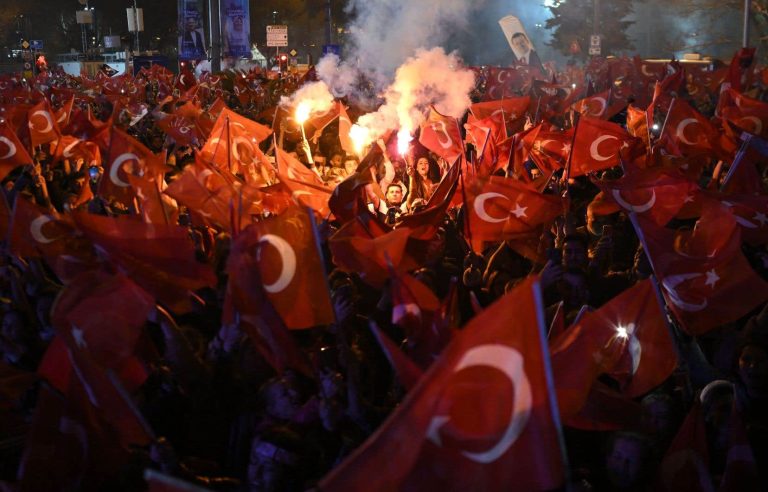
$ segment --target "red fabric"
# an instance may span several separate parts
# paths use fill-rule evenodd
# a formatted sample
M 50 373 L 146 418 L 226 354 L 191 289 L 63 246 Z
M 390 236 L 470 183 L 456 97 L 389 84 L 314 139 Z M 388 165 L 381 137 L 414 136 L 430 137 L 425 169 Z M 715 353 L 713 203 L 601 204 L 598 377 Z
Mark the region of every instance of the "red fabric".
M 57 123 L 53 112 L 50 107 L 47 100 L 44 100 L 31 108 L 28 113 L 28 125 L 31 142 L 33 148 L 57 139 L 61 136 L 61 132 Z
M 700 492 L 704 490 L 714 490 L 712 483 L 712 478 L 708 468 L 709 464 L 709 455 L 706 437 L 705 423 L 701 406 L 697 400 L 685 419 L 659 466 L 657 488 L 665 492 Z
M 8 123 L 0 123 L 0 151 L 3 157 L 0 161 L 0 180 L 5 178 L 10 172 L 18 166 L 32 164 L 33 160 Z
M 674 218 L 685 204 L 690 201 L 698 189 L 697 185 L 676 172 L 657 168 L 650 168 L 643 170 L 635 171 L 616 180 L 595 182 L 603 192 L 603 197 L 605 201 L 614 203 L 628 212 L 635 212 L 640 216 L 648 219 L 659 225 L 664 225 Z
M 453 162 L 458 157 L 464 154 L 463 143 L 457 119 L 440 114 L 434 107 L 430 107 L 430 111 L 426 120 L 421 126 L 419 141 L 422 145 L 437 155 L 449 162 Z
M 315 220 L 303 209 L 292 207 L 279 216 L 263 220 L 242 231 L 237 237 L 235 247 L 238 254 L 255 254 L 260 276 L 269 301 L 280 315 L 288 328 L 298 329 L 331 323 L 335 320 L 321 257 L 318 251 L 311 221 Z M 297 302 L 297 299 L 311 299 L 311 302 Z M 248 275 L 246 271 L 240 275 Z
M 165 164 L 163 156 L 153 154 L 148 148 L 126 133 L 116 128 L 112 128 L 107 162 L 104 167 L 104 175 L 100 181 L 99 192 L 102 196 L 112 197 L 127 206 L 132 205 L 135 194 L 128 181 L 126 175 L 130 173 L 140 175 L 146 173 L 160 173 L 164 171 Z
M 41 256 L 52 257 L 63 253 L 65 247 L 66 239 L 74 235 L 74 231 L 70 220 L 66 217 L 60 217 L 58 213 L 49 211 L 35 204 L 21 195 L 17 195 L 10 221 L 8 241 L 11 252 L 22 257 L 37 257 Z
M 511 178 L 492 176 L 487 178 L 477 178 L 467 185 L 467 216 L 466 225 L 473 240 L 483 240 L 494 241 L 513 237 L 514 235 L 534 231 L 539 225 L 548 224 L 564 211 L 560 197 L 549 195 L 544 195 L 520 182 Z
M 529 490 L 554 489 L 564 484 L 564 468 L 547 390 L 539 322 L 534 290 L 537 285 L 535 278 L 529 278 L 477 316 L 456 335 L 443 354 L 379 430 L 351 456 L 322 480 L 319 485 L 320 490 L 339 491 L 367 489 L 372 491 L 409 490 Z
M 311 208 L 324 218 L 329 216 L 330 210 L 328 203 L 332 192 L 323 182 L 317 174 L 310 170 L 295 158 L 281 149 L 276 147 L 277 174 L 281 182 L 290 192 L 292 197 L 300 204 Z
M 195 248 L 186 228 L 174 225 L 156 224 L 146 224 L 133 218 L 113 218 L 93 215 L 82 212 L 76 212 L 72 215 L 78 227 L 87 238 L 91 240 L 110 261 L 129 274 L 134 281 L 161 302 L 177 313 L 185 312 L 191 309 L 189 292 L 205 287 L 213 287 L 216 283 L 216 277 L 211 267 L 196 260 Z
M 629 135 L 623 127 L 614 123 L 586 116 L 581 116 L 578 124 L 574 146 L 572 150 L 573 156 L 571 164 L 570 177 L 577 177 L 591 172 L 609 168 L 618 165 L 620 161 L 619 151 L 624 157 L 628 154 L 635 139 Z
M 354 155 L 357 151 L 350 137 L 350 134 L 352 123 L 344 105 L 340 103 L 339 110 L 339 125 L 338 134 L 341 147 L 348 155 Z
M 257 157 L 254 148 L 272 134 L 272 129 L 242 116 L 224 107 L 219 115 L 208 139 L 201 149 L 202 158 L 221 168 L 227 169 L 234 173 L 238 172 L 239 167 L 250 165 Z
M 443 223 L 446 213 L 452 202 L 459 182 L 460 167 L 464 158 L 460 156 L 453 163 L 429 199 L 425 207 L 417 212 L 402 216 L 398 222 L 397 227 L 407 227 L 413 230 L 411 237 L 422 240 L 430 240 L 435 237 Z
M 378 186 L 375 177 L 375 173 L 378 165 L 383 156 L 381 149 L 375 144 L 353 174 L 348 177 L 335 187 L 328 201 L 328 206 L 338 221 L 345 223 L 354 219 L 362 210 L 367 209 L 368 197 L 367 189 Z
M 683 99 L 677 97 L 668 115 L 665 130 L 665 137 L 672 139 L 676 147 L 685 155 L 698 155 L 712 150 L 717 141 L 718 132 L 707 118 L 692 107 Z
M 756 306 L 768 300 L 768 286 L 752 269 L 740 249 L 741 237 L 735 218 L 725 207 L 718 204 L 705 206 L 701 217 L 692 231 L 674 231 L 661 228 L 638 216 L 638 222 L 645 240 L 646 250 L 656 274 L 659 278 L 668 304 L 689 334 L 700 335 L 722 324 L 738 319 Z
M 748 97 L 731 88 L 724 91 L 719 95 L 721 99 L 717 102 L 720 116 L 734 125 L 745 131 L 768 139 L 768 103 L 762 102 Z

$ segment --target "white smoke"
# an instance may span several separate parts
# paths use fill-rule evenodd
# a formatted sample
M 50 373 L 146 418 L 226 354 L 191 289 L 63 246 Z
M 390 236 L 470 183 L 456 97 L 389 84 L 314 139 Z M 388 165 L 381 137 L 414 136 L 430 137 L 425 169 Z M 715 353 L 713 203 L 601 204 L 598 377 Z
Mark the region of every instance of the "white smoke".
M 417 49 L 428 49 L 443 45 L 452 33 L 466 29 L 474 18 L 473 11 L 481 9 L 486 0 L 469 1 L 463 0 L 348 0 L 347 10 L 354 18 L 349 28 L 353 47 L 347 59 L 354 61 L 365 74 L 380 83 L 388 78 L 407 59 L 415 54 Z M 386 87 L 385 83 L 378 87 Z
M 475 84 L 474 73 L 461 67 L 460 61 L 455 53 L 446 54 L 441 47 L 428 50 L 417 50 L 414 56 L 408 59 L 397 69 L 394 83 L 384 92 L 385 102 L 376 112 L 363 115 L 356 123 L 370 130 L 375 139 L 391 129 L 404 129 L 412 133 L 424 120 L 430 105 L 434 105 L 440 113 L 460 119 L 471 103 L 469 94 Z
M 354 93 L 357 83 L 360 78 L 360 72 L 348 64 L 341 64 L 338 56 L 332 53 L 321 58 L 315 68 L 319 79 L 325 82 L 335 97 L 342 97 Z
M 317 81 L 303 85 L 295 92 L 288 97 L 282 96 L 280 100 L 280 106 L 287 107 L 297 107 L 303 104 L 306 106 L 308 111 L 313 114 L 326 112 L 330 110 L 334 103 L 334 98 L 325 82 L 321 81 Z

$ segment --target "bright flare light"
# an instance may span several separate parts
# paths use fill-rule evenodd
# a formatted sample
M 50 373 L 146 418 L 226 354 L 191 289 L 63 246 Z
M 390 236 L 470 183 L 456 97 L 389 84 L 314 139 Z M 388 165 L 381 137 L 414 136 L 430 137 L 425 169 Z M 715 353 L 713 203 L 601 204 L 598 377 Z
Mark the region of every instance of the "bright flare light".
M 296 108 L 295 119 L 301 126 L 308 119 L 312 108 L 310 103 L 307 101 L 302 101 Z
M 398 131 L 398 140 L 397 145 L 398 151 L 403 157 L 408 151 L 410 143 L 412 139 L 409 129 L 403 128 Z
M 372 142 L 371 134 L 369 129 L 354 123 L 350 128 L 349 136 L 353 144 L 355 153 L 359 156 L 362 156 L 363 150 Z
M 626 328 L 622 326 L 618 326 L 616 329 L 617 335 L 615 335 L 619 338 L 623 339 L 627 339 L 629 336 L 628 332 Z

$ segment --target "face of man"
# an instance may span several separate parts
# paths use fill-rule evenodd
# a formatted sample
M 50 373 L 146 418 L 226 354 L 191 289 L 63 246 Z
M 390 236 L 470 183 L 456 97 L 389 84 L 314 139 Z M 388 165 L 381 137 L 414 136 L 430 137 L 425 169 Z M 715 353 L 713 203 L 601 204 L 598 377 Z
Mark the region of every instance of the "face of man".
M 582 242 L 577 240 L 568 240 L 563 244 L 562 261 L 562 266 L 567 270 L 582 271 L 586 269 L 588 259 L 586 250 Z
M 233 18 L 233 26 L 235 30 L 241 31 L 243 28 L 243 17 L 238 16 Z
M 402 189 L 397 184 L 393 186 L 389 186 L 385 197 L 387 202 L 389 206 L 396 206 L 401 204 L 403 196 Z
M 530 50 L 530 46 L 527 39 L 524 35 L 520 34 L 512 37 L 511 39 L 511 43 L 515 49 L 514 50 L 515 52 L 526 53 Z

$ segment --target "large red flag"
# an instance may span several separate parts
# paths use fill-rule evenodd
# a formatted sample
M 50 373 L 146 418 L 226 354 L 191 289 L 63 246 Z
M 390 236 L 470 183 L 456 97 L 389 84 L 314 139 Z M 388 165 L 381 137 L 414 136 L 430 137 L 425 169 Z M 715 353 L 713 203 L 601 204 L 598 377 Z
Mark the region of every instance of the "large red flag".
M 628 154 L 635 139 L 625 131 L 623 127 L 614 123 L 582 115 L 578 123 L 574 145 L 572 150 L 573 154 L 570 173 L 570 177 L 574 177 L 584 175 L 590 172 L 609 168 L 619 164 L 622 157 Z
M 550 394 L 543 333 L 540 292 L 537 279 L 529 278 L 474 318 L 453 340 L 417 385 L 379 430 L 351 456 L 322 480 L 318 488 L 329 491 L 454 490 L 545 490 L 563 486 L 565 479 L 565 466 L 560 449 L 554 403 Z
M 29 109 L 28 116 L 28 125 L 32 148 L 44 144 L 57 139 L 61 136 L 61 132 L 56 122 L 52 111 L 46 99 Z
M 204 159 L 215 164 L 219 167 L 224 168 L 236 173 L 241 165 L 246 167 L 259 158 L 254 148 L 272 134 L 272 129 L 240 115 L 224 107 L 219 115 L 208 139 L 201 149 L 201 154 Z
M 495 176 L 485 178 L 478 178 L 467 185 L 467 216 L 466 225 L 473 240 L 499 240 L 513 237 L 518 234 L 531 232 L 543 224 L 548 224 L 564 211 L 560 197 L 549 195 L 544 195 L 515 179 Z
M 165 164 L 163 156 L 155 154 L 145 146 L 128 134 L 116 128 L 112 128 L 107 162 L 104 167 L 104 175 L 100 181 L 99 188 L 99 193 L 107 197 L 113 197 L 120 202 L 126 205 L 132 205 L 135 194 L 125 175 L 129 173 L 140 175 L 147 173 L 157 174 L 163 172 Z
M 146 224 L 134 218 L 124 217 L 116 218 L 93 215 L 83 212 L 74 212 L 73 217 L 75 222 L 84 235 L 94 243 L 102 254 L 122 270 L 130 273 L 132 279 L 159 301 L 178 313 L 185 312 L 191 309 L 190 292 L 205 287 L 213 287 L 216 283 L 216 278 L 212 269 L 208 265 L 198 262 L 195 255 L 195 247 L 186 228 L 174 225 L 156 224 Z
M 656 274 L 660 280 L 667 303 L 689 333 L 699 335 L 724 323 L 738 319 L 756 306 L 768 300 L 768 284 L 755 273 L 741 251 L 741 236 L 736 220 L 726 207 L 719 204 L 705 204 L 703 213 L 691 231 L 676 231 L 662 228 L 640 217 L 635 218 L 638 233 L 643 238 L 646 251 Z
M 4 179 L 10 172 L 18 166 L 23 165 L 32 164 L 32 159 L 8 123 L 4 122 L 0 124 L 0 151 L 3 153 L 0 156 L 0 180 Z
M 335 320 L 326 278 L 311 221 L 315 219 L 308 215 L 305 209 L 295 207 L 287 210 L 279 216 L 261 221 L 244 230 L 237 238 L 238 250 L 251 253 L 255 252 L 261 277 L 268 299 L 280 315 L 288 328 L 298 329 L 331 323 Z M 297 302 L 297 299 L 311 299 L 311 302 Z
M 629 212 L 634 212 L 662 226 L 669 222 L 691 198 L 698 189 L 698 185 L 688 180 L 684 176 L 673 171 L 657 168 L 651 168 L 632 172 L 614 181 L 595 181 L 603 192 L 605 200 L 615 203 L 619 207 Z
M 665 132 L 674 143 L 683 155 L 699 155 L 706 152 L 711 152 L 718 140 L 718 132 L 706 117 L 697 111 L 685 101 L 677 98 L 668 113 Z
M 331 195 L 331 191 L 316 173 L 310 170 L 295 158 L 278 147 L 275 151 L 278 177 L 285 188 L 289 189 L 293 199 L 300 204 L 312 208 L 322 217 L 328 217 L 330 213 L 328 202 Z
M 454 118 L 440 114 L 434 107 L 430 107 L 430 112 L 428 118 L 421 126 L 419 141 L 422 145 L 442 158 L 449 162 L 453 162 L 457 157 L 463 155 L 464 151 L 458 121 Z

